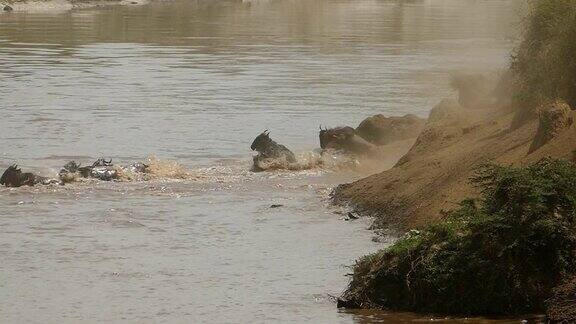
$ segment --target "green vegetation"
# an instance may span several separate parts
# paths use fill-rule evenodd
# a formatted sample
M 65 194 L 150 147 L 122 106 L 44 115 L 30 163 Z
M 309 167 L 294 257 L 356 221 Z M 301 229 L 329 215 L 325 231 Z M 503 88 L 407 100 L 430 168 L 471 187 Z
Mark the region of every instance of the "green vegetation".
M 446 214 L 444 220 L 421 231 L 412 231 L 390 247 L 375 254 L 364 257 L 355 264 L 352 280 L 343 297 L 347 307 L 380 308 L 459 314 L 513 314 L 543 310 L 552 290 L 562 279 L 576 272 L 576 166 L 570 162 L 550 159 L 545 159 L 531 166 L 521 167 L 489 165 L 481 168 L 472 180 L 481 190 L 481 197 L 476 200 L 469 199 L 462 202 L 459 208 Z
M 576 109 L 576 60 L 574 56 L 576 52 L 576 0 L 533 0 L 531 4 L 532 8 L 528 21 L 523 41 L 517 49 L 512 61 L 512 69 L 515 73 L 519 82 L 519 87 L 517 95 L 521 107 L 534 108 L 543 102 L 563 99 L 574 109 Z

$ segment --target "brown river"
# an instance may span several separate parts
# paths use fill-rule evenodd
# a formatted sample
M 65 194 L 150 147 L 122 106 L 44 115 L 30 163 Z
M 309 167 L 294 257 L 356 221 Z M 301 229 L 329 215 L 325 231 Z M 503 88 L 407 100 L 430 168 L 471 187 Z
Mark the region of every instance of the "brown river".
M 378 113 L 393 115 L 411 113 L 423 116 L 444 96 L 455 96 L 448 84 L 449 73 L 461 70 L 491 71 L 506 66 L 523 8 L 523 0 L 253 0 L 178 0 L 69 10 L 63 2 L 53 2 L 0 14 L 0 170 L 13 163 L 42 175 L 55 176 L 61 166 L 72 159 L 86 164 L 104 155 L 121 164 L 158 157 L 159 175 L 149 181 L 93 182 L 23 188 L 0 188 L 0 323 L 78 323 L 82 322 L 173 323 L 403 323 L 440 321 L 454 323 L 521 323 L 521 319 L 457 319 L 390 312 L 338 311 L 332 298 L 344 290 L 353 260 L 387 245 L 373 241 L 368 219 L 344 221 L 339 209 L 329 204 L 328 194 L 335 185 L 367 175 L 363 171 L 315 166 L 307 170 L 252 173 L 250 143 L 263 129 L 271 129 L 271 136 L 300 154 L 300 160 L 315 159 L 311 152 L 318 147 L 317 126 L 357 125 L 363 118 Z

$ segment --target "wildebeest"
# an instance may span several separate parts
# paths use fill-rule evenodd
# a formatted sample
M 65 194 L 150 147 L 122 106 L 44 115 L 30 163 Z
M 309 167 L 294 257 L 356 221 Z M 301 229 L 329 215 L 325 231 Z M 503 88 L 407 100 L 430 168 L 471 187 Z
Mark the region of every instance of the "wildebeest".
M 7 168 L 3 174 L 0 178 L 0 185 L 3 185 L 7 187 L 33 186 L 37 184 L 49 184 L 57 182 L 57 180 L 44 177 L 36 175 L 32 173 L 23 173 L 19 167 L 14 164 Z
M 32 173 L 23 173 L 19 167 L 14 164 L 7 168 L 0 179 L 0 185 L 10 187 L 33 186 L 37 184 L 43 184 L 45 185 L 58 183 L 63 184 L 75 181 L 76 178 L 93 178 L 105 181 L 111 181 L 119 178 L 119 172 L 124 171 L 135 173 L 147 173 L 149 170 L 149 166 L 143 163 L 139 162 L 123 167 L 117 167 L 112 164 L 112 159 L 108 160 L 101 158 L 88 166 L 82 166 L 74 161 L 69 162 L 60 170 L 58 179 L 39 176 Z
M 255 138 L 251 146 L 251 150 L 259 152 L 254 158 L 254 163 L 253 170 L 258 171 L 262 171 L 261 163 L 265 160 L 283 160 L 288 163 L 295 163 L 296 159 L 294 153 L 287 148 L 286 146 L 279 144 L 270 138 L 268 129 L 263 132 Z
M 111 160 L 107 160 L 100 158 L 91 165 L 89 166 L 82 166 L 74 161 L 69 162 L 59 171 L 60 179 L 64 182 L 70 182 L 76 174 L 77 175 L 84 178 L 94 178 L 106 181 L 109 181 L 117 178 L 118 176 L 117 170 L 113 166 Z
M 126 167 L 118 167 L 114 166 L 111 159 L 107 160 L 101 157 L 90 166 L 81 166 L 74 161 L 67 163 L 59 173 L 60 179 L 64 182 L 72 182 L 75 176 L 79 176 L 83 178 L 93 178 L 105 181 L 111 181 L 119 178 L 119 170 L 127 170 L 131 172 L 144 173 L 148 171 L 148 165 L 138 162 Z
M 344 152 L 349 154 L 364 155 L 374 155 L 378 153 L 377 147 L 373 144 L 365 140 L 361 137 L 357 135 L 355 130 L 351 127 L 347 126 L 342 126 L 328 129 L 320 127 L 319 135 L 320 145 L 323 150 L 330 149 Z

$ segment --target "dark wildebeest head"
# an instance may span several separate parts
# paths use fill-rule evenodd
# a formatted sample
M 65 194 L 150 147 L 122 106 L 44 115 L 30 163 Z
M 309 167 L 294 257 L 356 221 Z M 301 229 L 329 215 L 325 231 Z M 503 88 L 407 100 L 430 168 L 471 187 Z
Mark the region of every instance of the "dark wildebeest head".
M 297 162 L 294 153 L 287 148 L 287 147 L 276 142 L 271 139 L 267 130 L 256 137 L 251 146 L 251 149 L 258 152 L 258 155 L 254 157 L 254 162 L 256 166 L 261 160 L 268 159 L 285 159 L 286 162 L 291 163 Z
M 82 166 L 74 161 L 67 163 L 60 172 L 60 178 L 68 181 L 66 179 L 76 173 L 85 178 L 98 178 L 103 180 L 107 180 L 115 178 L 116 171 L 108 169 L 113 166 L 111 159 L 107 160 L 103 158 L 100 158 L 91 165 L 89 166 Z
M 251 146 L 252 151 L 264 152 L 273 142 L 269 135 L 269 132 L 267 129 L 255 138 Z
M 92 164 L 92 167 L 103 167 L 112 166 L 112 159 L 109 159 L 108 161 L 104 158 L 100 158 Z
M 16 184 L 19 184 L 20 180 L 21 170 L 16 166 L 18 165 L 12 165 L 6 169 L 0 179 L 0 185 L 4 185 L 7 187 L 19 186 Z
M 68 172 L 73 173 L 78 171 L 80 167 L 80 165 L 74 161 L 71 161 L 64 165 L 64 166 L 60 173 L 63 173 Z
M 89 177 L 96 178 L 105 181 L 110 181 L 118 178 L 118 172 L 113 168 L 112 159 L 107 160 L 103 158 L 100 158 L 92 164 L 89 174 Z
M 64 167 L 60 170 L 59 174 L 61 179 L 62 179 L 70 175 L 78 172 L 81 176 L 85 177 L 89 177 L 91 171 L 93 167 L 91 166 L 85 166 L 83 167 L 75 161 L 71 161 L 64 165 Z
M 7 187 L 19 187 L 25 185 L 33 186 L 36 182 L 37 177 L 31 173 L 22 173 L 21 169 L 17 165 L 9 166 L 0 178 L 0 185 L 3 185 Z
M 344 142 L 354 137 L 355 135 L 355 131 L 352 127 L 346 126 L 328 129 L 327 127 L 323 129 L 320 127 L 319 137 L 320 141 L 320 145 L 322 149 L 332 148 L 335 149 L 341 149 L 345 144 Z

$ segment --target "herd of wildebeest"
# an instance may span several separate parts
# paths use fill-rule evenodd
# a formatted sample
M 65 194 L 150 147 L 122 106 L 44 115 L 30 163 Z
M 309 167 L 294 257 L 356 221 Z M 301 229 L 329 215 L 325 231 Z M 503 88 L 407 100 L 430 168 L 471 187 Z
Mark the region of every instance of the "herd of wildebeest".
M 374 156 L 378 151 L 378 146 L 383 144 L 378 133 L 390 133 L 390 129 L 406 133 L 418 128 L 421 120 L 413 115 L 387 118 L 381 115 L 377 115 L 367 119 L 356 129 L 346 126 L 320 129 L 319 133 L 320 145 L 322 152 L 328 150 L 340 152 L 344 154 L 358 156 Z M 74 161 L 69 162 L 63 166 L 56 177 L 50 178 L 28 172 L 24 172 L 15 164 L 10 166 L 5 170 L 0 179 L 0 185 L 11 187 L 58 184 L 62 185 L 72 182 L 80 178 L 90 178 L 105 181 L 118 180 L 122 172 L 127 172 L 143 174 L 150 172 L 149 165 L 139 162 L 124 166 L 113 165 L 112 160 L 101 158 L 91 164 L 83 166 Z M 258 153 L 253 159 L 252 171 L 263 171 L 262 165 L 264 161 L 277 160 L 289 165 L 298 161 L 292 151 L 285 146 L 274 141 L 270 136 L 270 132 L 267 130 L 256 136 L 250 148 Z
M 327 151 L 338 152 L 356 157 L 360 156 L 375 157 L 382 153 L 380 146 L 390 144 L 391 142 L 416 138 L 425 127 L 426 120 L 411 114 L 400 117 L 386 117 L 379 114 L 367 118 L 356 128 L 345 126 L 330 128 L 320 128 L 319 133 L 320 146 L 323 153 Z M 9 187 L 32 186 L 39 184 L 65 184 L 74 181 L 79 178 L 92 178 L 106 181 L 119 180 L 122 173 L 127 172 L 139 174 L 145 174 L 151 172 L 149 166 L 143 163 L 136 163 L 126 166 L 119 166 L 113 165 L 111 160 L 101 158 L 90 165 L 82 166 L 73 161 L 68 163 L 61 169 L 56 178 L 49 178 L 30 173 L 25 173 L 16 165 L 9 166 L 0 179 L 0 184 Z M 493 80 L 482 75 L 461 73 L 453 75 L 451 84 L 454 89 L 458 91 L 458 104 L 463 107 L 471 109 L 479 109 L 483 107 L 491 107 L 504 106 L 510 99 L 509 93 L 513 82 L 512 74 L 508 71 L 499 75 Z M 261 171 L 266 170 L 266 162 L 278 160 L 281 164 L 275 164 L 288 166 L 297 162 L 296 157 L 292 151 L 271 139 L 270 134 L 267 130 L 256 136 L 250 148 L 258 153 L 253 159 L 252 171 Z

